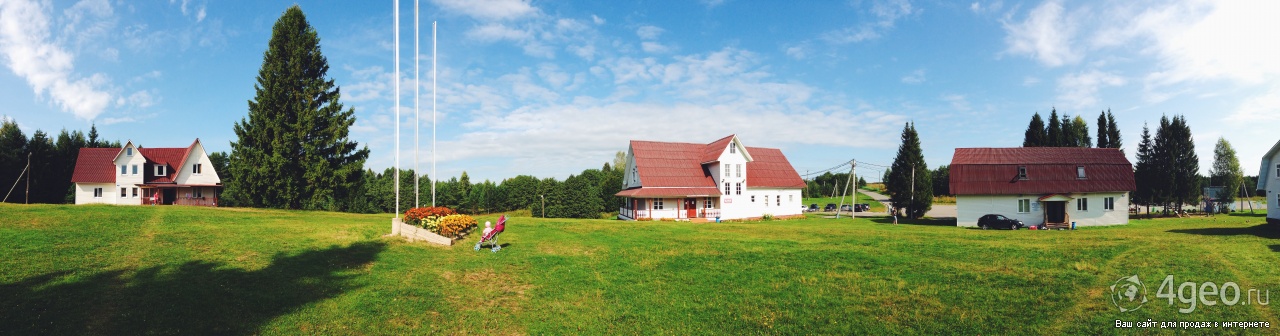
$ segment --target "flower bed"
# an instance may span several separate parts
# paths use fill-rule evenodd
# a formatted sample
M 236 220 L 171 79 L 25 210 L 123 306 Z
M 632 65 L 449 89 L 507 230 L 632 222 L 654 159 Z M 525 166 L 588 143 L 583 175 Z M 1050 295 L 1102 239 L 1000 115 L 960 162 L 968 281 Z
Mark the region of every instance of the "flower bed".
M 407 210 L 403 217 L 403 222 L 426 230 L 441 236 L 454 239 L 461 238 L 474 229 L 477 225 L 477 220 L 470 216 L 458 214 L 453 210 L 446 207 L 421 207 Z

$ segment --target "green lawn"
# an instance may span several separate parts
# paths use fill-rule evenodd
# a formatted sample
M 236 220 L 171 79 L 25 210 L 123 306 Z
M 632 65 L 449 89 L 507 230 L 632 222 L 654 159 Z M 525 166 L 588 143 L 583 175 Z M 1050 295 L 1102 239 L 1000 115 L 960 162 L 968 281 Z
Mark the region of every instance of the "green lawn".
M 872 212 L 886 212 L 885 208 L 883 204 L 862 193 L 857 193 L 858 200 L 854 203 L 851 196 L 845 196 L 843 200 L 843 204 L 860 203 L 869 203 Z M 803 203 L 806 207 L 811 204 L 818 204 L 819 209 L 822 209 L 826 204 L 830 203 L 839 205 L 841 202 L 841 197 L 837 196 L 835 197 L 813 198 L 804 198 Z
M 1113 334 L 1115 321 L 1267 321 L 1275 328 L 1280 321 L 1272 305 L 1199 306 L 1190 314 L 1176 312 L 1187 304 L 1155 298 L 1161 279 L 1172 273 L 1178 282 L 1236 282 L 1241 289 L 1280 290 L 1280 229 L 1266 225 L 1261 214 L 1184 219 L 1138 220 L 1127 226 L 1061 231 L 983 231 L 939 225 L 889 225 L 884 218 L 786 220 L 748 223 L 627 222 L 623 221 L 511 218 L 502 252 L 472 251 L 474 236 L 451 249 L 381 237 L 390 231 L 389 215 L 358 215 L 317 212 L 179 207 L 0 205 L 0 334 L 551 334 Z M 1109 288 L 1118 278 L 1137 274 L 1146 285 L 1150 301 L 1137 311 L 1121 313 L 1109 300 Z

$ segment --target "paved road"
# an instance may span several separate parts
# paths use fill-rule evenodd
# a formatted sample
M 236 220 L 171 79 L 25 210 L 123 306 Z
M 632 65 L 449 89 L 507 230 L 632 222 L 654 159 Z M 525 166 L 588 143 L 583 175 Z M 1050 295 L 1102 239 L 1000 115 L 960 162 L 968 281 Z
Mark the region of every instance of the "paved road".
M 956 205 L 952 204 L 934 204 L 931 208 L 931 210 L 926 213 L 926 217 L 929 217 L 937 219 L 948 218 L 953 219 L 957 217 L 957 212 Z M 888 206 L 889 198 L 887 195 L 865 190 L 860 190 L 858 191 L 882 203 L 886 203 L 886 209 Z

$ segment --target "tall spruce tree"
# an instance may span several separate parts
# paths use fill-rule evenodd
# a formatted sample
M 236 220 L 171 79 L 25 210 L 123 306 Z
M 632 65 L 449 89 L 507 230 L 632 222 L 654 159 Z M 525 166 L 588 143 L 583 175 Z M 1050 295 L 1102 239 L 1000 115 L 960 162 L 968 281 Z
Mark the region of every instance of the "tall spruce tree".
M 27 164 L 27 138 L 14 120 L 10 118 L 0 117 L 0 183 L 3 187 L 3 192 L 7 192 L 21 176 Z M 9 196 L 8 202 L 23 203 L 22 197 Z M 0 194 L 0 198 L 5 196 Z
M 902 142 L 891 166 L 886 185 L 890 195 L 891 201 L 895 208 L 905 211 L 904 215 L 909 218 L 920 218 L 931 208 L 933 195 L 932 188 L 931 171 L 927 166 L 922 153 L 920 140 L 913 123 L 906 123 L 901 136 Z
M 255 85 L 256 96 L 249 103 L 248 117 L 233 125 L 238 140 L 231 143 L 232 151 L 229 163 L 230 180 L 226 184 L 226 197 L 243 206 L 301 209 L 336 209 L 361 180 L 362 167 L 369 154 L 367 147 L 358 149 L 358 143 L 348 139 L 349 128 L 355 121 L 353 109 L 342 107 L 339 88 L 326 76 L 329 66 L 321 51 L 318 35 L 298 6 L 294 5 L 286 10 L 276 22 Z
M 1057 147 L 1075 147 L 1079 146 L 1078 132 L 1072 119 L 1071 116 L 1064 113 L 1061 120 L 1061 128 L 1059 144 Z
M 1214 153 L 1214 160 L 1213 165 L 1210 170 L 1211 184 L 1218 186 L 1222 186 L 1223 190 L 1217 195 L 1210 195 L 1219 201 L 1229 203 L 1235 201 L 1236 197 L 1240 190 L 1242 184 L 1243 172 L 1235 150 L 1225 138 L 1220 137 L 1215 146 Z
M 1033 116 L 1024 135 L 1024 140 L 1023 147 L 1041 147 L 1046 146 L 1046 140 L 1047 136 L 1044 122 L 1037 111 Z
M 1056 108 L 1054 108 L 1049 117 L 1049 125 L 1046 134 L 1046 139 L 1045 146 L 1050 147 L 1059 147 L 1063 146 L 1062 142 L 1063 138 L 1063 125 L 1056 112 Z
M 1104 111 L 1100 113 L 1097 122 L 1098 127 L 1097 132 L 1097 137 L 1096 148 L 1112 148 L 1110 144 L 1109 138 L 1110 136 L 1109 125 L 1106 118 L 1106 112 Z
M 1107 115 L 1108 140 L 1109 148 L 1115 148 L 1123 150 L 1123 144 L 1118 126 L 1116 124 L 1115 119 L 1110 110 L 1108 108 Z
M 1180 209 L 1183 204 L 1196 204 L 1201 193 L 1200 188 L 1198 157 L 1195 152 L 1191 131 L 1183 116 L 1175 116 L 1174 118 L 1162 117 L 1160 127 L 1156 133 L 1154 144 L 1157 166 L 1156 197 L 1163 203 L 1171 203 L 1175 209 Z
M 1149 129 L 1144 122 L 1141 138 L 1142 139 L 1138 146 L 1134 174 L 1136 189 L 1132 198 L 1135 204 L 1143 205 L 1147 206 L 1149 214 L 1150 207 L 1155 201 L 1156 182 L 1152 177 L 1156 175 L 1155 168 L 1155 163 L 1154 144 Z

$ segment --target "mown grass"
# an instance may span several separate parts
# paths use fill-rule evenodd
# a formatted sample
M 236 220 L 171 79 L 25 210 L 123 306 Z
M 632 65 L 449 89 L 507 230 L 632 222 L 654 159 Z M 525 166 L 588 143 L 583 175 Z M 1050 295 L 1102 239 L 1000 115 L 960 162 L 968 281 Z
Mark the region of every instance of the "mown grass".
M 320 212 L 178 207 L 11 205 L 0 206 L 0 334 L 692 334 L 1070 334 L 1165 333 L 1169 330 L 1115 330 L 1113 321 L 1268 321 L 1274 328 L 1280 321 L 1271 305 L 1200 306 L 1187 315 L 1155 297 L 1161 278 L 1171 274 L 1179 281 L 1236 282 L 1244 289 L 1280 290 L 1280 229 L 1264 224 L 1261 214 L 1134 221 L 1130 225 L 1069 231 L 986 231 L 934 225 L 888 225 L 884 218 L 807 219 L 746 223 L 635 222 L 514 218 L 501 238 L 506 247 L 500 252 L 472 251 L 474 236 L 451 248 L 386 238 L 390 215 L 357 215 Z M 1108 286 L 1121 277 L 1135 274 L 1147 284 L 1150 302 L 1137 311 L 1122 313 L 1110 303 Z
M 865 203 L 869 204 L 872 212 L 884 212 L 886 211 L 883 203 L 876 201 L 869 196 L 861 193 L 857 193 L 857 201 L 853 201 L 853 195 L 845 196 L 842 204 Z M 834 197 L 812 198 L 805 198 L 802 204 L 806 206 L 817 203 L 820 210 L 828 203 L 837 204 L 837 205 L 841 204 L 841 197 L 838 196 Z

